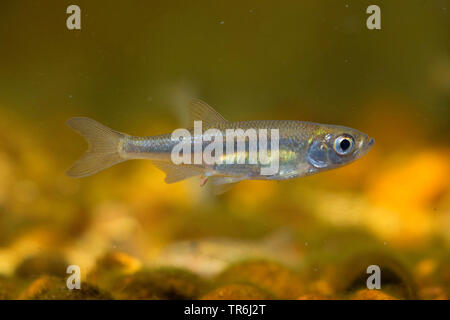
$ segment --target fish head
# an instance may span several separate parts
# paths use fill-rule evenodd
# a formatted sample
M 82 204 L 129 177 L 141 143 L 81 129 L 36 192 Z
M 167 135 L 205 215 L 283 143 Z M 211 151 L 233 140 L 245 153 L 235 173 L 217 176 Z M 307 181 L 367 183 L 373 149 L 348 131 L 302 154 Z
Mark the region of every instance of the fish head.
M 313 173 L 343 166 L 360 158 L 368 152 L 374 143 L 374 139 L 369 137 L 368 135 L 352 128 L 342 126 L 330 125 L 318 125 L 318 127 L 314 128 L 312 136 L 309 140 L 306 156 L 309 166 L 309 173 Z

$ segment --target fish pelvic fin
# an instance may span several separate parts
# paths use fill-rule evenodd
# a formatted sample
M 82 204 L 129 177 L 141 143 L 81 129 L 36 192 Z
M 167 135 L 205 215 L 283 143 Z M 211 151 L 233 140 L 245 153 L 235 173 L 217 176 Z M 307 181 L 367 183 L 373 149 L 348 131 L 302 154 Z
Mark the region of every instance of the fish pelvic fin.
M 227 122 L 227 120 L 220 114 L 210 106 L 206 103 L 198 99 L 194 99 L 190 101 L 189 108 L 189 118 L 188 116 L 189 126 L 193 127 L 194 121 L 202 121 L 202 125 L 205 127 L 213 127 L 219 123 Z
M 88 151 L 71 166 L 66 172 L 67 176 L 76 178 L 88 176 L 110 167 L 125 160 L 120 154 L 120 150 L 122 143 L 125 134 L 115 131 L 107 127 L 92 119 L 84 117 L 75 117 L 66 121 L 66 124 L 85 138 L 88 144 Z

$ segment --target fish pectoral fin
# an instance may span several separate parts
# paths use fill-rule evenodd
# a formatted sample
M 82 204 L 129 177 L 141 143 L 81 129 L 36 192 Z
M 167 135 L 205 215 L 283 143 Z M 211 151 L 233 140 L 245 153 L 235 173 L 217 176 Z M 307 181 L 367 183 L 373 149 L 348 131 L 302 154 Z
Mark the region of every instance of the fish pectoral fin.
M 227 120 L 220 114 L 210 106 L 206 103 L 198 99 L 193 99 L 189 104 L 189 115 L 188 119 L 189 123 L 189 126 L 193 126 L 194 121 L 202 121 L 203 127 L 213 127 L 218 123 L 227 122 Z
M 213 194 L 218 195 L 222 194 L 228 191 L 234 186 L 241 181 L 245 179 L 244 178 L 224 177 L 212 177 L 210 178 Z
M 153 165 L 155 165 L 159 169 L 166 173 L 165 182 L 169 184 L 181 181 L 192 177 L 199 176 L 203 174 L 203 169 L 199 167 L 192 165 L 186 165 L 182 164 L 178 165 L 165 161 L 155 161 L 151 161 Z

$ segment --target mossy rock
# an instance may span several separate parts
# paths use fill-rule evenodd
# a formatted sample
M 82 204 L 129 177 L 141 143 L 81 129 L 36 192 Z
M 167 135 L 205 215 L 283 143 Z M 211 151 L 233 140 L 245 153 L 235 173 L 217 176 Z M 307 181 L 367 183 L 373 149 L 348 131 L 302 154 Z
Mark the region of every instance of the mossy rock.
M 111 295 L 102 291 L 95 286 L 82 281 L 80 289 L 67 289 L 66 280 L 67 279 L 44 275 L 33 281 L 21 294 L 19 298 L 27 300 L 103 300 L 112 299 Z
M 19 294 L 21 290 L 21 289 L 24 285 L 24 281 L 19 279 L 2 276 L 0 276 L 0 300 L 8 300 L 15 299 Z
M 99 259 L 97 261 L 95 266 L 99 271 L 106 270 L 117 270 L 125 272 L 133 272 L 140 268 L 141 264 L 138 259 L 133 257 L 126 253 L 118 251 L 110 251 L 105 254 Z
M 100 287 L 109 290 L 111 289 L 113 284 L 121 277 L 125 275 L 131 274 L 141 269 L 141 262 L 137 259 L 125 253 L 113 251 L 115 252 L 108 252 L 99 259 L 97 261 L 95 266 L 89 273 L 87 277 L 90 283 L 94 284 Z
M 24 259 L 17 267 L 15 271 L 15 275 L 22 278 L 31 278 L 38 277 L 42 275 L 49 275 L 64 278 L 66 275 L 66 269 L 68 265 L 67 261 L 61 254 L 54 252 L 45 252 L 29 256 Z
M 329 296 L 315 293 L 311 293 L 309 294 L 305 294 L 298 297 L 298 300 L 337 300 L 339 299 Z
M 211 291 L 202 297 L 201 300 L 264 300 L 273 299 L 273 295 L 255 286 L 246 284 L 229 284 L 217 288 Z
M 228 284 L 232 283 L 251 284 L 260 288 L 268 292 L 272 292 L 276 298 L 283 299 L 295 299 L 304 293 L 304 285 L 302 280 L 298 274 L 292 270 L 276 262 L 261 260 L 251 260 L 233 264 L 216 277 L 218 283 Z
M 450 297 L 450 257 L 447 257 L 446 260 L 441 263 L 438 268 L 437 273 L 437 278 L 439 283 L 445 288 L 446 288 L 445 292 L 446 296 Z
M 394 297 L 381 290 L 373 289 L 372 290 L 368 289 L 361 289 L 351 296 L 352 301 L 353 300 L 399 300 Z
M 152 270 L 143 270 L 133 274 L 125 276 L 120 279 L 114 284 L 112 292 L 117 298 L 124 299 L 134 299 L 169 300 L 174 299 L 178 300 L 187 299 L 195 299 L 201 296 L 209 287 L 209 284 L 196 275 L 183 269 L 171 268 L 160 268 Z
M 417 299 L 417 288 L 412 276 L 406 267 L 397 259 L 386 253 L 375 252 L 356 255 L 349 259 L 338 269 L 342 270 L 337 274 L 335 285 L 337 292 L 342 292 L 348 295 L 352 295 L 357 291 L 363 289 L 367 289 L 367 279 L 372 275 L 367 273 L 367 268 L 371 265 L 376 265 L 380 267 L 380 276 L 381 288 L 385 293 L 401 299 Z
M 440 286 L 434 285 L 436 286 L 427 286 L 421 287 L 419 291 L 419 295 L 420 299 L 429 300 L 448 300 L 449 298 L 448 294 L 447 293 L 448 288 L 447 290 L 444 286 Z

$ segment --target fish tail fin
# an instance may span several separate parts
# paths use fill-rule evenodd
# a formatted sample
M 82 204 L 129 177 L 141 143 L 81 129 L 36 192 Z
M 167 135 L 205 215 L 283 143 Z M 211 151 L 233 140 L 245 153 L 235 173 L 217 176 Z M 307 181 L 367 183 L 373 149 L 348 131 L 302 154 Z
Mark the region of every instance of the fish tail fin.
M 75 117 L 66 121 L 67 125 L 85 138 L 88 143 L 88 151 L 71 166 L 65 173 L 70 177 L 75 177 L 75 178 L 88 176 L 94 174 L 111 166 L 126 160 L 121 155 L 120 151 L 122 143 L 122 138 L 125 137 L 125 134 L 115 131 L 107 127 L 92 119 L 84 117 Z

